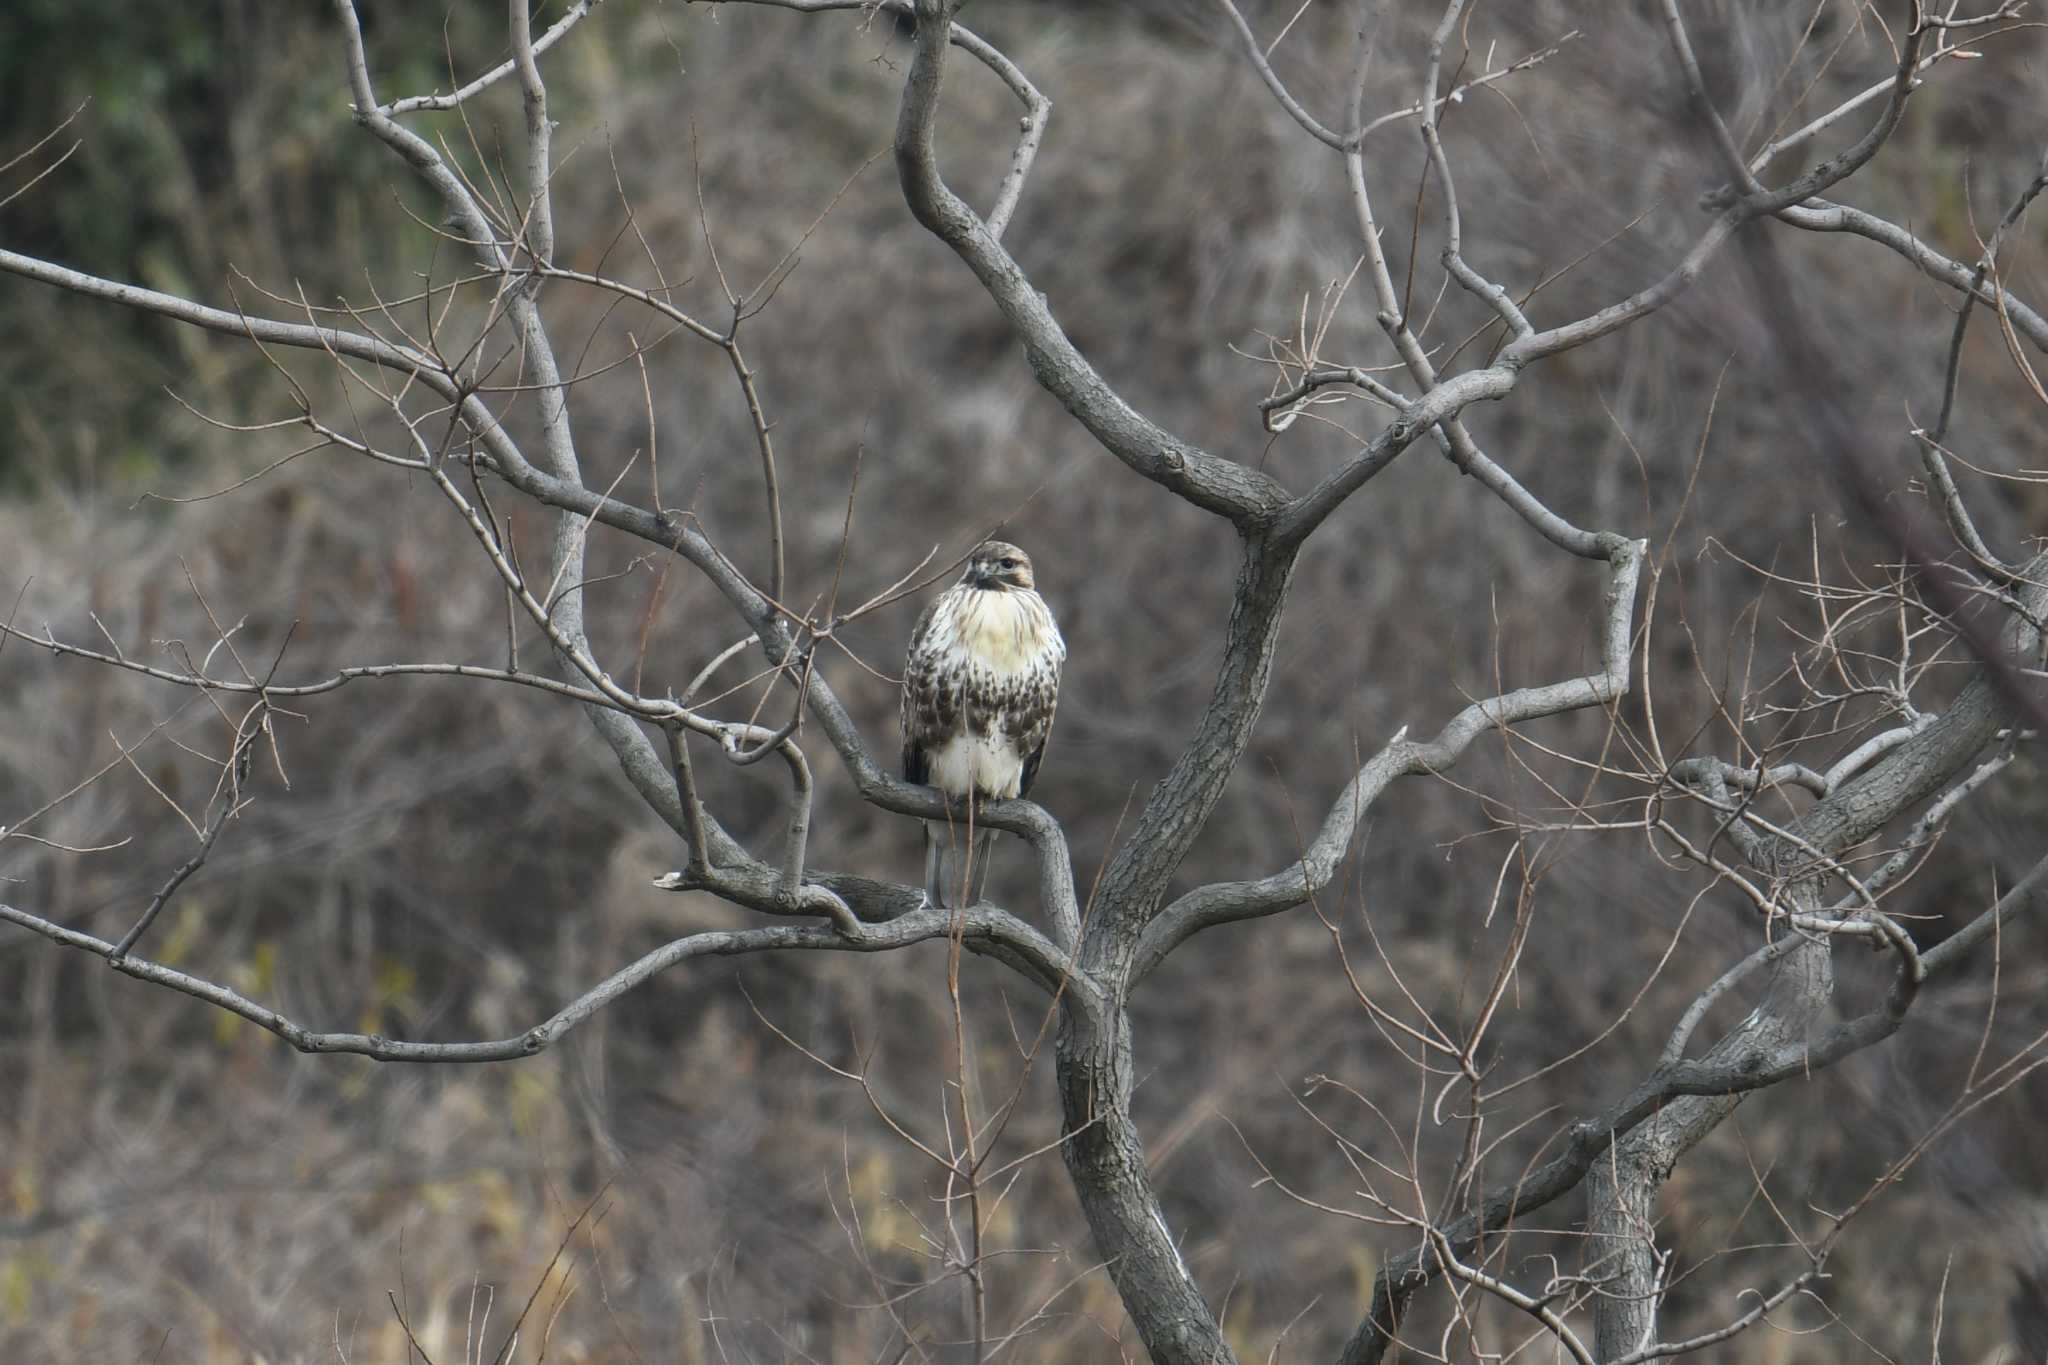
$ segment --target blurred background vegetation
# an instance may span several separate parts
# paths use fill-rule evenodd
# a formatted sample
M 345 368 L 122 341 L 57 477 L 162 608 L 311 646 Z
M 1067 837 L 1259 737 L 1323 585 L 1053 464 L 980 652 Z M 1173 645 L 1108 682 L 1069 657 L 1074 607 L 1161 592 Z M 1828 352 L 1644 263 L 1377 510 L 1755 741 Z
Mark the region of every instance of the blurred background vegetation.
M 576 1360 L 888 1360 L 907 1331 L 940 1359 L 960 1320 L 952 1284 L 879 1306 L 925 1275 L 939 1179 L 850 1086 L 792 1050 L 767 1021 L 841 1066 L 869 1061 L 876 1098 L 916 1132 L 937 1135 L 946 1088 L 944 950 L 694 965 L 654 981 L 543 1058 L 471 1071 L 299 1057 L 270 1036 L 17 933 L 0 954 L 0 1360 L 405 1360 L 389 1290 L 437 1361 L 459 1360 L 488 1299 L 491 1346 L 539 1284 L 524 1360 L 559 1301 L 550 1354 Z M 1209 689 L 1232 572 L 1231 534 L 1116 467 L 1040 391 L 973 280 L 904 211 L 886 154 L 905 48 L 887 20 L 613 0 L 550 55 L 562 263 L 652 281 L 624 229 L 627 205 L 685 303 L 721 323 L 717 270 L 745 289 L 832 207 L 747 339 L 785 463 L 793 592 L 826 591 L 857 462 L 852 578 L 861 595 L 1000 523 L 1033 553 L 1073 653 L 1039 798 L 1067 824 L 1084 880 L 1184 738 Z M 324 1026 L 446 1039 L 512 1033 L 662 938 L 747 917 L 647 886 L 682 857 L 575 712 L 541 697 L 414 681 L 351 684 L 282 723 L 283 762 L 157 931 L 152 952 Z M 290 450 L 290 433 L 224 434 L 178 404 L 239 424 L 290 416 L 289 392 L 252 347 L 0 278 L 0 593 L 26 627 L 89 642 L 95 616 L 131 654 L 209 637 L 195 589 L 263 655 L 297 622 L 287 673 L 402 659 L 498 657 L 505 627 L 495 583 L 430 488 L 327 451 L 203 502 Z M 1299 487 L 1351 448 L 1344 432 L 1302 423 L 1281 442 L 1259 430 L 1265 335 L 1290 333 L 1357 257 L 1339 163 L 1277 110 L 1208 6 L 983 2 L 968 15 L 1055 100 L 1050 135 L 1008 239 L 1079 344 L 1138 407 Z M 0 245 L 220 305 L 289 313 L 260 292 L 365 310 L 458 271 L 424 194 L 348 117 L 338 31 L 325 5 L 15 0 L 0 9 L 0 160 L 72 114 L 76 155 L 0 213 Z M 1575 521 L 1646 537 L 1668 557 L 1653 662 L 1666 735 L 1711 730 L 1715 687 L 1756 657 L 1782 660 L 1810 609 L 1730 557 L 1869 574 L 1880 555 L 1793 436 L 1797 387 L 1753 361 L 1764 324 L 1733 272 L 1642 328 L 1559 360 L 1473 424 L 1487 448 Z M 1309 1210 L 1260 1183 L 1261 1161 L 1296 1191 L 1341 1202 L 1353 1177 L 1299 1100 L 1367 1146 L 1377 1130 L 1323 1075 L 1412 1115 L 1416 1077 L 1356 1007 L 1321 922 L 1306 913 L 1192 943 L 1137 999 L 1141 1118 L 1185 1253 L 1245 1358 L 1320 1359 L 1351 1329 L 1393 1236 Z M 1256 876 L 1285 864 L 1355 762 L 1402 724 L 1430 731 L 1469 694 L 1586 671 L 1599 586 L 1419 447 L 1331 522 L 1306 555 L 1261 733 L 1183 879 Z M 1471 257 L 1521 287 L 1564 268 L 1534 310 L 1571 317 L 1655 277 L 1696 230 L 1705 166 L 1685 137 L 1662 43 L 1643 15 L 1546 1 L 1479 7 L 1472 48 L 1508 58 L 1584 29 L 1552 59 L 1449 118 Z M 162 797 L 204 800 L 206 768 L 170 741 L 218 744 L 218 717 L 190 696 L 14 647 L 0 650 L 0 819 L 33 810 L 159 727 L 149 745 L 40 832 L 68 844 L 126 843 L 83 858 L 10 843 L 0 859 L 8 899 L 113 937 L 190 847 Z M 2038 1086 L 1990 1110 L 1864 1219 L 1823 1294 L 1847 1330 L 1749 1338 L 1755 1358 L 1791 1362 L 1926 1354 L 1945 1277 L 1944 1351 L 1974 1362 L 2021 1343 L 2047 1240 Z M 1673 1329 L 1719 1321 L 1768 1262 L 1723 1248 L 1784 1240 L 1753 1175 L 1794 1208 L 1844 1203 L 1946 1104 L 1943 1071 L 1975 1047 L 1985 1001 L 1958 983 L 1886 1049 L 1749 1105 L 1686 1164 L 1667 1192 L 1667 1241 L 1693 1273 L 1673 1294 Z M 1370 984 L 1364 916 L 1411 988 L 1451 1019 L 1480 995 L 1508 927 L 1489 902 L 1503 855 L 1490 807 L 1547 800 L 1497 749 L 1451 785 L 1409 787 L 1375 817 L 1334 915 Z M 1519 1075 L 1601 1032 L 1650 974 L 1698 889 L 1623 835 L 1555 843 L 1497 1064 Z M 1978 63 L 1936 73 L 1853 196 L 1965 259 L 2039 158 L 2038 40 L 2026 34 Z M 1951 299 L 1869 244 L 1783 236 L 1810 317 L 1839 348 L 1858 407 L 1898 426 L 1936 402 Z M 1008 1358 L 1052 1363 L 1139 1355 L 1051 1154 L 1023 1165 L 997 1216 L 996 1320 L 1037 1319 Z M 649 354 L 664 502 L 694 507 L 721 546 L 760 568 L 759 494 L 746 415 L 718 353 L 671 338 Z M 1696 914 L 1648 1001 L 1601 1046 L 1528 1090 L 1497 1172 L 1641 1074 L 1679 1007 L 1754 940 L 1752 924 L 1718 904 Z M 605 540 L 594 547 L 593 633 L 651 680 L 679 685 L 737 633 L 710 591 Z M 1912 905 L 1934 938 L 2037 856 L 2043 804 L 2025 759 L 1960 820 Z M 380 98 L 446 88 L 503 56 L 498 6 L 363 3 Z M 1021 1156 L 1056 1136 L 1047 1067 L 1024 1064 L 1041 1004 L 971 961 L 975 1078 L 987 1097 L 1027 1088 L 1004 1142 Z M 1810 16 L 1734 1 L 1697 8 L 1703 53 L 1744 136 L 1778 117 L 1769 94 Z M 1956 446 L 2002 468 L 2033 464 L 2037 419 L 1990 326 L 1977 329 Z M 577 386 L 586 478 L 646 492 L 648 429 L 631 364 Z M 818 863 L 914 880 L 916 829 L 863 806 L 822 756 Z M 1016 113 L 996 81 L 962 63 L 949 83 L 944 149 L 959 184 L 986 202 Z M 1821 108 L 1888 69 L 1850 3 L 1823 3 L 1790 82 Z M 557 349 L 593 372 L 661 330 L 595 295 L 550 288 Z M 474 176 L 499 175 L 520 129 L 516 91 L 501 87 L 456 113 L 416 118 Z M 1349 18 L 1310 9 L 1277 59 L 1312 108 L 1341 109 Z M 1388 6 L 1369 108 L 1408 104 L 1434 4 Z M 1998 1036 L 2040 1031 L 2040 929 L 2006 934 Z M 757 847 L 777 826 L 775 785 L 752 773 L 717 772 L 714 805 Z M 2043 524 L 2036 486 L 1980 482 L 1980 519 L 2009 545 Z M 893 687 L 843 660 L 830 668 L 878 750 L 893 746 Z M 1374 146 L 1382 200 L 1413 196 L 1421 158 L 1405 126 Z M 915 603 L 848 633 L 873 668 L 893 672 Z M 1350 299 L 1330 350 L 1379 359 L 1369 305 Z M 2006 278 L 2038 300 L 2039 228 L 2029 226 Z M 1538 727 L 1552 745 L 1598 737 L 1598 716 Z M 1904 496 L 1904 439 L 1866 456 Z M 284 363 L 330 403 L 334 379 L 301 355 Z M 520 543 L 539 547 L 544 520 L 517 509 Z

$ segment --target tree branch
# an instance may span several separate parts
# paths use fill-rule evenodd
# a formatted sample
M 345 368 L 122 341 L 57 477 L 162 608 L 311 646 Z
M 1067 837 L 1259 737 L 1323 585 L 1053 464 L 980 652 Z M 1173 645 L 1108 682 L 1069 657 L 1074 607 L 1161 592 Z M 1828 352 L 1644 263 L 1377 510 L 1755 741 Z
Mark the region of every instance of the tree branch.
M 1054 318 L 1045 299 L 983 221 L 946 184 L 938 166 L 934 138 L 947 42 L 954 5 L 948 0 L 917 0 L 918 42 L 901 103 L 895 145 L 899 176 L 911 214 L 966 262 L 1021 341 L 1038 382 L 1108 450 L 1131 469 L 1190 502 L 1229 519 L 1242 529 L 1258 526 L 1276 513 L 1286 500 L 1278 484 L 1265 474 L 1212 454 L 1164 430 L 1131 407 L 1084 358 Z
M 513 73 L 519 63 L 516 57 L 499 64 L 480 76 L 449 93 L 406 97 L 394 101 L 382 110 L 389 115 L 402 115 L 420 111 L 443 111 L 455 108 Z M 531 41 L 531 54 L 536 57 L 551 48 L 602 0 L 576 0 L 540 38 Z
M 1398 777 L 1443 773 L 1455 765 L 1480 735 L 1539 718 L 1614 702 L 1629 691 L 1635 600 L 1646 544 L 1604 536 L 1611 559 L 1601 623 L 1602 672 L 1543 686 L 1519 689 L 1467 705 L 1429 742 L 1409 741 L 1404 730 L 1365 763 L 1337 799 L 1303 856 L 1290 867 L 1260 880 L 1206 885 L 1182 895 L 1145 927 L 1132 970 L 1132 982 L 1139 981 L 1187 938 L 1218 925 L 1274 914 L 1311 901 L 1324 891 L 1344 859 L 1367 810 Z
M 114 957 L 117 945 L 1 903 L 0 918 L 61 944 L 106 959 L 114 971 L 198 998 L 279 1036 L 303 1053 L 353 1053 L 381 1061 L 476 1063 L 514 1059 L 540 1053 L 622 995 L 681 962 L 697 958 L 787 950 L 882 952 L 960 933 L 971 947 L 1025 955 L 1034 964 L 1033 976 L 1051 992 L 1065 982 L 1075 990 L 1069 961 L 1027 925 L 994 906 L 979 906 L 963 912 L 936 907 L 866 927 L 857 938 L 823 925 L 780 925 L 725 932 L 705 932 L 674 940 L 648 953 L 572 1000 L 541 1023 L 513 1037 L 475 1042 L 431 1043 L 391 1039 L 380 1035 L 314 1031 L 221 985 L 136 956 Z
M 1441 1233 L 1461 1257 L 1487 1237 L 1575 1189 L 1616 1141 L 1687 1096 L 1718 1097 L 1737 1096 L 1817 1072 L 1892 1035 L 1904 1022 L 1896 987 L 1884 1005 L 1835 1026 L 1812 1039 L 1758 1046 L 1756 1037 L 1739 1029 L 1703 1058 L 1660 1063 L 1622 1099 L 1593 1118 L 1579 1120 L 1562 1130 L 1563 1151 L 1524 1176 L 1494 1185 L 1475 1199 L 1471 1212 L 1441 1227 Z M 1393 1340 L 1409 1299 L 1439 1273 L 1426 1247 L 1414 1247 L 1386 1262 L 1376 1279 L 1372 1305 L 1338 1358 L 1341 1365 L 1378 1365 Z M 1993 927 L 2048 901 L 2048 857 L 2042 859 L 1995 904 L 1949 942 L 1970 936 L 1954 953 L 1942 946 L 1921 957 L 1930 975 L 1953 968 L 1970 947 L 1988 937 Z M 1798 961 L 1809 949 L 1805 944 L 1782 960 Z

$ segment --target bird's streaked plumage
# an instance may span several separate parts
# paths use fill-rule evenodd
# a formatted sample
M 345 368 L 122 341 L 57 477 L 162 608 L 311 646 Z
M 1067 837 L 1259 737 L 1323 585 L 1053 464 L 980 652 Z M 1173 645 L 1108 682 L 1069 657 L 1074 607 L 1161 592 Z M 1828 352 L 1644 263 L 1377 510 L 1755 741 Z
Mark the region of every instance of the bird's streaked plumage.
M 901 710 L 904 776 L 908 781 L 934 786 L 954 798 L 1007 799 L 1026 795 L 1035 779 L 1053 721 L 1065 645 L 1050 612 L 1037 592 L 1030 558 L 1014 545 L 990 540 L 973 551 L 961 579 L 929 604 L 915 624 L 905 666 Z M 926 896 L 938 906 L 974 898 L 967 881 L 970 869 L 977 887 L 985 870 L 988 836 L 978 832 L 970 849 L 965 832 L 928 822 Z

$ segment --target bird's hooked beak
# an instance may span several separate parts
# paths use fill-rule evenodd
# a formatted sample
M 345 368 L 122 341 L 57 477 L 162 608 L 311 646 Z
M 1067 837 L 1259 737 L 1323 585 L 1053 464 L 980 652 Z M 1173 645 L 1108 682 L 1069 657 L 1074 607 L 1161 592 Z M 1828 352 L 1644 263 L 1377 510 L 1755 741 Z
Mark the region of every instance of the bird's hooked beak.
M 995 564 L 987 562 L 977 562 L 969 566 L 968 580 L 975 588 L 987 590 L 997 586 L 997 574 Z

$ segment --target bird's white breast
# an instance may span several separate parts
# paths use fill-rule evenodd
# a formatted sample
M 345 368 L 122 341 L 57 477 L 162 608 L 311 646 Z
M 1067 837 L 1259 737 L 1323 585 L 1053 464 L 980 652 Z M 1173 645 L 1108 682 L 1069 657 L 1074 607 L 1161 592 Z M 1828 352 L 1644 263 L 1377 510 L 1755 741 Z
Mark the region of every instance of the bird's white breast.
M 1024 591 L 965 591 L 950 611 L 941 612 L 933 624 L 938 648 L 962 656 L 975 667 L 1002 678 L 1039 669 L 1064 659 L 1066 648 L 1048 609 L 1035 593 Z
M 930 782 L 941 790 L 956 795 L 979 791 L 1001 799 L 1013 798 L 1018 794 L 1023 768 L 1023 757 L 1010 736 L 1001 733 L 986 735 L 971 731 L 951 736 L 930 754 Z

